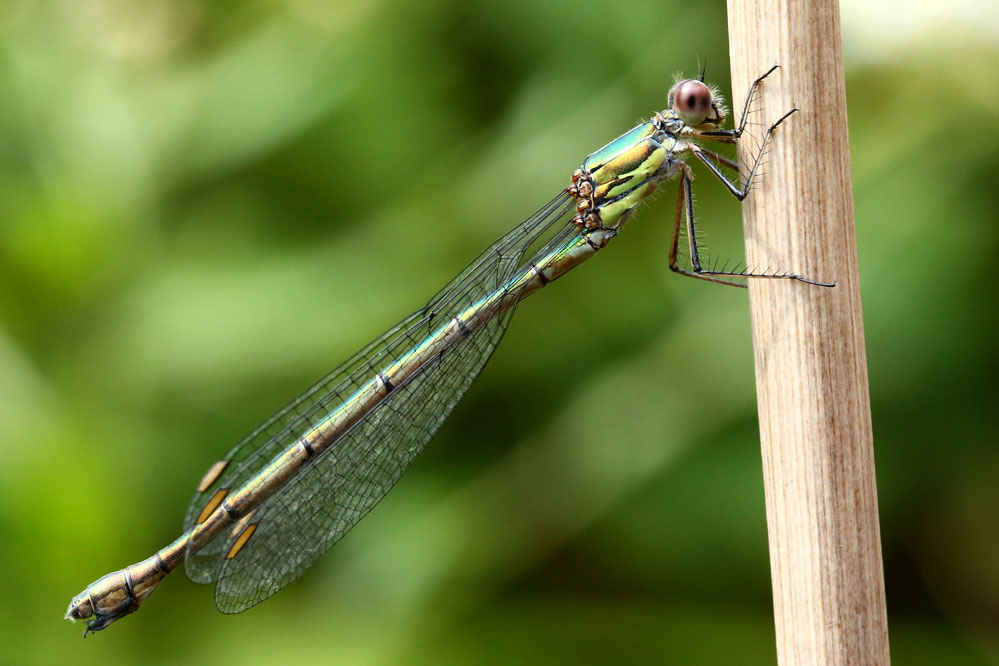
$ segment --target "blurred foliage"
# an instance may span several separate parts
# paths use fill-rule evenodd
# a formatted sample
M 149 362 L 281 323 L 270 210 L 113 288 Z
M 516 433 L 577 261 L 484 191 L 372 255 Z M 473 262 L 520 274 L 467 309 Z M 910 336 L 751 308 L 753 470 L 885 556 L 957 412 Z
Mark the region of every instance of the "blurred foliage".
M 270 601 L 236 618 L 215 613 L 210 590 L 171 576 L 141 613 L 88 640 L 59 620 L 70 598 L 98 576 L 147 556 L 176 536 L 194 481 L 235 440 L 386 326 L 418 306 L 479 250 L 555 193 L 586 154 L 661 107 L 673 74 L 707 60 L 709 79 L 728 90 L 724 4 L 633 1 L 619 12 L 599 3 L 265 0 L 6 0 L 0 7 L 0 625 L 0 663 L 341 663 L 353 664 L 774 663 L 773 626 L 746 294 L 678 278 L 665 268 L 672 195 L 652 203 L 602 257 L 525 303 L 487 371 L 391 496 L 311 572 Z M 906 3 L 903 20 L 878 23 L 853 1 L 843 7 L 852 155 L 893 657 L 898 664 L 985 664 L 999 661 L 999 465 L 995 377 L 999 61 L 994 10 L 935 21 L 930 4 Z M 716 252 L 740 253 L 739 206 L 704 177 L 698 204 Z

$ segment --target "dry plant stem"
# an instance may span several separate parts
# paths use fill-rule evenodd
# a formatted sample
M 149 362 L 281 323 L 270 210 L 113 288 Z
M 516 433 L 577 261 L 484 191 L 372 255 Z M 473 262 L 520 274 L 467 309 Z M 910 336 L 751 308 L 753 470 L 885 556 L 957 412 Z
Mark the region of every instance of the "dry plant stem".
M 764 177 L 743 205 L 748 266 L 796 273 L 817 280 L 838 282 L 835 288 L 821 288 L 785 280 L 752 280 L 749 284 L 774 600 L 778 660 L 781 665 L 890 664 L 867 375 L 855 237 L 838 6 L 835 0 L 728 0 L 728 13 L 734 99 L 741 99 L 753 79 L 776 63 L 782 66 L 761 85 L 755 135 L 794 105 L 801 110 L 778 129 L 767 157 Z M 744 137 L 740 149 L 744 158 L 755 148 L 751 138 Z

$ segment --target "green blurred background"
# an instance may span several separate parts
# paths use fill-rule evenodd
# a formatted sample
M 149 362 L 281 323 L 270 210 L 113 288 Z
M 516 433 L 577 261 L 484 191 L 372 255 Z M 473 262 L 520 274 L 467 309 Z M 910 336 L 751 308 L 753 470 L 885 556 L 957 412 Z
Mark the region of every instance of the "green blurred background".
M 311 572 L 268 602 L 234 618 L 215 612 L 211 589 L 172 575 L 140 613 L 87 640 L 61 617 L 70 598 L 99 576 L 145 557 L 178 535 L 184 508 L 199 477 L 232 443 L 381 330 L 422 303 L 487 244 L 552 196 L 585 155 L 661 107 L 674 73 L 707 61 L 708 79 L 729 90 L 725 4 L 634 1 L 625 6 L 572 2 L 194 0 L 4 0 L 0 19 L 0 664 L 316 664 L 775 663 L 774 634 L 746 293 L 675 277 L 666 264 L 672 193 L 645 208 L 607 253 L 523 304 L 488 369 L 392 494 Z M 857 224 L 872 398 L 892 652 L 896 664 L 993 664 L 999 661 L 999 482 L 995 345 L 999 148 L 999 18 L 992 3 L 867 3 L 851 0 L 842 9 Z M 706 176 L 698 181 L 699 212 L 715 255 L 742 255 L 739 206 Z

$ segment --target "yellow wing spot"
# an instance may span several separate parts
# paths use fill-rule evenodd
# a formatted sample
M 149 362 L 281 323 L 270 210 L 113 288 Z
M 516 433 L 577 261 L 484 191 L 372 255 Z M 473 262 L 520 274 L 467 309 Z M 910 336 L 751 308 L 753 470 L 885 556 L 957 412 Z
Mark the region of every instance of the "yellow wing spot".
M 201 524 L 211 515 L 224 499 L 228 493 L 228 488 L 220 488 L 215 493 L 208 501 L 197 518 L 196 524 Z
M 226 460 L 220 460 L 213 464 L 211 468 L 206 473 L 199 483 L 197 490 L 199 492 L 205 492 L 218 478 L 228 465 L 230 461 Z
M 247 526 L 239 535 L 224 558 L 231 559 L 236 556 L 248 541 L 255 531 L 257 526 L 256 522 Z

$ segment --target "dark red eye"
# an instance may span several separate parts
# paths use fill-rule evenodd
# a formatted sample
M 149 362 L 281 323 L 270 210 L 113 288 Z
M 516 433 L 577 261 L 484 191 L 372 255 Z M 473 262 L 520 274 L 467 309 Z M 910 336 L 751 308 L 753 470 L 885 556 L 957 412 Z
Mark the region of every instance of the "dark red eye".
M 685 80 L 680 82 L 675 86 L 673 96 L 673 108 L 684 122 L 688 125 L 698 125 L 706 119 L 711 111 L 712 97 L 710 90 L 703 82 L 696 80 Z

